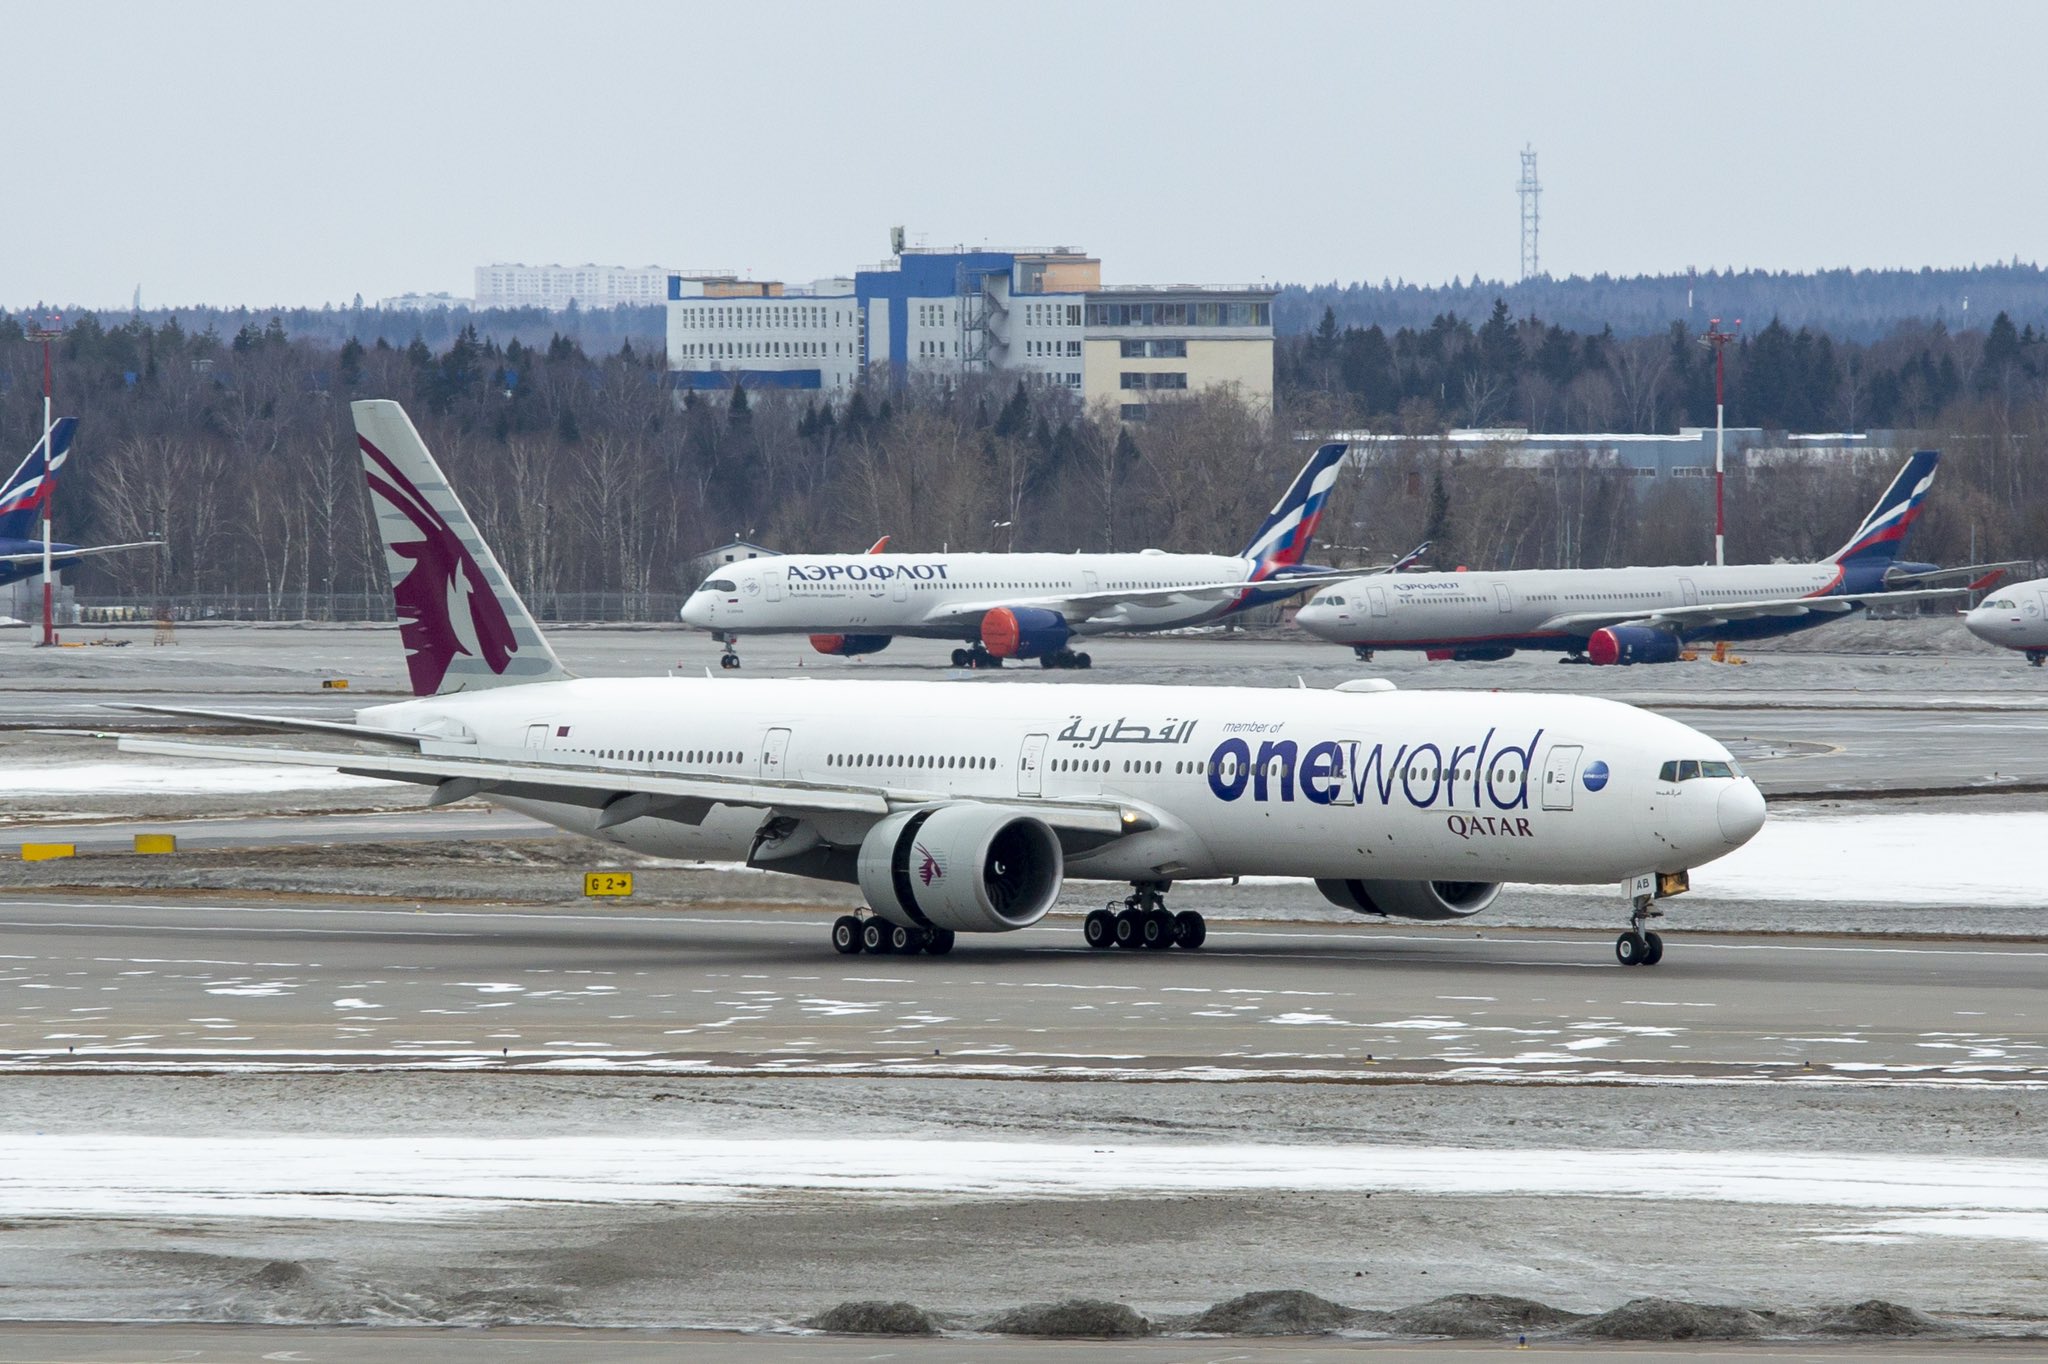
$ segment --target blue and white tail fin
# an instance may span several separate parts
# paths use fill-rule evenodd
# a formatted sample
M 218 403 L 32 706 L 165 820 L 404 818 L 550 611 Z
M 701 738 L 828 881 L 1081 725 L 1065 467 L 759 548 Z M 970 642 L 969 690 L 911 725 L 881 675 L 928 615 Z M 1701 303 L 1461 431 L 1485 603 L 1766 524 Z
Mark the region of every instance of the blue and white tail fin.
M 1265 579 L 1277 570 L 1297 566 L 1303 563 L 1335 482 L 1348 445 L 1335 441 L 1317 449 L 1238 557 L 1254 561 L 1253 578 Z
M 414 695 L 427 695 L 569 678 L 403 409 L 396 401 L 374 400 L 351 403 L 365 475 L 372 494 L 377 527 L 383 542 Z
M 67 459 L 77 421 L 74 417 L 61 417 L 54 422 L 49 433 L 49 444 L 55 455 L 46 464 L 44 445 L 41 439 L 0 489 L 0 538 L 26 540 L 38 538 L 40 513 L 55 482 L 54 475 Z
M 1931 487 L 1939 459 L 1939 451 L 1915 451 L 1847 543 L 1828 560 L 1847 566 L 1887 566 L 1896 559 Z

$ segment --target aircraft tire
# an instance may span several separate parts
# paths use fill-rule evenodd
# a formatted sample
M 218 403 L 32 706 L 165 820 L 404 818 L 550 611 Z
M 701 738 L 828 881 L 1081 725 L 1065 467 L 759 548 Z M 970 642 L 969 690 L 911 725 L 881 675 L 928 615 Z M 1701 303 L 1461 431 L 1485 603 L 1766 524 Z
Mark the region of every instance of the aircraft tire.
M 1660 962 L 1664 949 L 1664 942 L 1660 935 L 1654 931 L 1644 934 L 1646 949 L 1641 965 L 1654 966 Z
M 971 666 L 971 657 L 968 650 L 957 648 L 952 651 L 951 658 L 952 666 L 956 668 L 965 668 Z
M 835 951 L 843 955 L 853 955 L 862 952 L 862 924 L 860 919 L 853 915 L 843 915 L 834 921 L 832 929 L 832 940 Z
M 1117 948 L 1136 949 L 1142 945 L 1142 915 L 1137 909 L 1126 909 L 1116 914 L 1113 926 L 1113 938 Z
M 1649 952 L 1647 939 L 1632 930 L 1618 936 L 1615 946 L 1615 951 L 1618 962 L 1624 966 L 1634 966 L 1643 964 Z
M 923 951 L 924 941 L 922 930 L 900 925 L 891 925 L 889 931 L 889 949 L 892 954 L 905 955 L 914 955 Z
M 1153 950 L 1164 950 L 1173 947 L 1179 935 L 1173 914 L 1161 909 L 1144 912 L 1144 917 L 1140 927 L 1141 937 L 1144 947 Z
M 1092 663 L 1091 656 L 1084 651 L 1074 656 L 1074 667 L 1083 670 L 1091 669 Z
M 1057 655 L 1051 654 L 1041 655 L 1040 662 L 1043 669 L 1050 670 L 1064 666 Z
M 892 949 L 888 930 L 894 926 L 879 919 L 869 919 L 862 924 L 861 943 L 863 951 L 870 954 L 881 955 L 888 954 Z
M 1206 922 L 1202 915 L 1197 912 L 1189 910 L 1180 912 L 1174 916 L 1175 930 L 1175 946 L 1191 950 L 1200 948 L 1206 939 Z
M 927 930 L 924 951 L 930 955 L 941 956 L 950 953 L 955 945 L 956 935 L 953 930 L 943 929 Z
M 1091 949 L 1108 949 L 1115 946 L 1115 916 L 1109 909 L 1097 909 L 1089 912 L 1084 921 L 1084 940 Z

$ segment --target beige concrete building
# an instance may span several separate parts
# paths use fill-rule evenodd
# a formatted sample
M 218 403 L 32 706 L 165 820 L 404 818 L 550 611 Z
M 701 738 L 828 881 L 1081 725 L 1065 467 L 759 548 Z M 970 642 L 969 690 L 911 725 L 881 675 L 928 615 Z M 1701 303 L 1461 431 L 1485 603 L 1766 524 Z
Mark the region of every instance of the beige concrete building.
M 1113 405 L 1125 421 L 1144 421 L 1151 405 L 1211 389 L 1234 387 L 1245 401 L 1261 409 L 1270 409 L 1273 391 L 1272 288 L 1238 286 L 1177 286 L 1102 289 L 1088 294 L 1084 327 L 1084 401 Z

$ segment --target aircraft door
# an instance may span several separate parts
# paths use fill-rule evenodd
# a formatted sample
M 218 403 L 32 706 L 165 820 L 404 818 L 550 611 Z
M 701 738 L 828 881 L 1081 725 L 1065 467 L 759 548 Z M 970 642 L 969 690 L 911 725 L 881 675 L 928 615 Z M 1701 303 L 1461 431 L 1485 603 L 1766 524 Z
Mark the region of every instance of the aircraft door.
M 1331 803 L 1340 806 L 1353 806 L 1357 803 L 1356 798 L 1357 789 L 1353 784 L 1352 775 L 1356 770 L 1360 745 L 1358 741 L 1343 741 L 1338 744 L 1338 769 L 1332 774 L 1336 779 L 1336 791 Z
M 1551 746 L 1546 759 L 1542 789 L 1542 808 L 1549 810 L 1568 810 L 1573 808 L 1574 786 L 1583 746 L 1559 744 Z
M 524 747 L 530 751 L 538 753 L 545 749 L 550 726 L 544 723 L 534 723 L 527 726 Z
M 1019 755 L 1017 775 L 1017 795 L 1028 797 L 1038 797 L 1042 795 L 1042 771 L 1043 755 L 1048 743 L 1048 736 L 1043 733 L 1025 736 Z
M 1082 576 L 1084 581 L 1083 585 L 1086 592 L 1093 593 L 1100 590 L 1099 575 L 1095 570 L 1084 570 Z
M 791 735 L 789 728 L 773 728 L 767 731 L 762 744 L 759 774 L 764 779 L 778 779 L 784 775 L 786 753 Z
M 1698 604 L 1698 594 L 1695 583 L 1691 579 L 1681 578 L 1680 585 L 1682 604 L 1686 606 L 1693 606 Z
M 1508 585 L 1503 582 L 1495 582 L 1492 586 L 1493 595 L 1497 605 L 1497 610 L 1500 614 L 1512 611 L 1512 594 Z
M 780 601 L 782 596 L 782 580 L 771 572 L 766 575 L 765 581 L 766 587 L 766 600 L 770 602 Z
M 1387 596 L 1384 588 L 1369 586 L 1366 590 L 1372 616 L 1377 618 L 1386 617 L 1388 613 Z
M 899 572 L 892 579 L 892 595 L 894 602 L 905 602 L 908 598 L 908 580 L 906 576 Z

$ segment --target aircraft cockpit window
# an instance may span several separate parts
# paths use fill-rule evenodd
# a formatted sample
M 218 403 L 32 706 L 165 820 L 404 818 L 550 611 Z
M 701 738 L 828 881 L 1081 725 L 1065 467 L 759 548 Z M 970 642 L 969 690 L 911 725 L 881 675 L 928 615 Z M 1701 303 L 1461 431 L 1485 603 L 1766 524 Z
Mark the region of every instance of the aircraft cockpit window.
M 2016 609 L 2016 603 L 2010 599 L 1998 599 L 1984 604 L 1994 609 Z
M 738 590 L 734 581 L 723 579 L 716 579 L 706 582 L 701 590 L 730 593 Z
M 1330 596 L 1323 599 L 1323 604 L 1330 606 L 1343 606 L 1346 604 L 1345 599 L 1341 596 Z
M 1681 782 L 1701 778 L 1733 778 L 1742 776 L 1739 768 L 1733 762 L 1717 760 L 1680 760 L 1665 762 L 1660 768 L 1659 779 L 1664 782 Z

